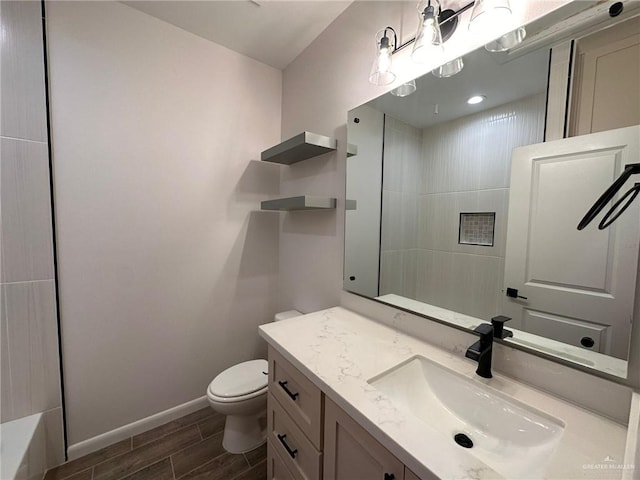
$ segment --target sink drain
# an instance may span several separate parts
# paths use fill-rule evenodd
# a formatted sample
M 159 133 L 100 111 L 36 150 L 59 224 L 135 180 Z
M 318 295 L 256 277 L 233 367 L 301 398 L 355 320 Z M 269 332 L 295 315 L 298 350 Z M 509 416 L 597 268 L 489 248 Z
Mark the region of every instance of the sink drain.
M 455 442 L 459 445 L 465 448 L 472 448 L 473 446 L 473 442 L 467 435 L 462 433 L 457 433 L 454 437 Z

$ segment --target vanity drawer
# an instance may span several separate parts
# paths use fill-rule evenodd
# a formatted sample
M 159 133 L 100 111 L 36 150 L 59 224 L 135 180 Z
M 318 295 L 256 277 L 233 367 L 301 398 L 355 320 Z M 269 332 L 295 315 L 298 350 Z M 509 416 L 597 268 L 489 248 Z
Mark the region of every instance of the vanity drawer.
M 268 442 L 267 465 L 267 480 L 297 480 L 289 470 L 280 456 L 275 450 L 275 447 L 270 439 Z
M 301 480 L 320 480 L 321 476 L 322 455 L 307 438 L 287 414 L 284 409 L 273 396 L 269 394 L 268 403 L 268 440 L 272 452 L 280 458 L 294 478 Z
M 275 350 L 269 347 L 269 392 L 277 399 L 297 425 L 319 450 L 322 444 L 322 393 L 318 388 Z

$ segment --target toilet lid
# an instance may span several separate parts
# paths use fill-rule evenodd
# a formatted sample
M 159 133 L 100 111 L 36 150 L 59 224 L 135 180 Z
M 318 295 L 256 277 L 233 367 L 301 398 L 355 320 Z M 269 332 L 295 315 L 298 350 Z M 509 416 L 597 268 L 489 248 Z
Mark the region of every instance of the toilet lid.
M 240 363 L 225 370 L 215 377 L 209 386 L 209 391 L 214 395 L 220 397 L 227 398 L 243 396 L 257 391 L 266 387 L 268 382 L 268 375 L 262 372 L 268 372 L 268 362 L 262 359 Z

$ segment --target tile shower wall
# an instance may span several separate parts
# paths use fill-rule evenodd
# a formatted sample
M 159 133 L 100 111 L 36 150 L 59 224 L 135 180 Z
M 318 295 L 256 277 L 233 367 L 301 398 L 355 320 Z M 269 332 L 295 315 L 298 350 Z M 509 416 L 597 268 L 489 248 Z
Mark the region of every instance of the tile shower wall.
M 380 295 L 394 293 L 413 298 L 416 293 L 416 273 L 418 238 L 418 224 L 417 220 L 418 210 L 422 134 L 422 130 L 385 115 L 384 144 L 382 219 L 380 262 Z
M 412 127 L 387 116 L 385 127 L 385 143 L 381 264 L 381 294 L 395 293 L 455 311 L 487 319 L 500 312 L 501 304 L 509 192 L 511 151 L 514 147 L 543 142 L 545 100 L 544 93 L 449 122 L 422 130 Z M 470 213 L 495 212 L 494 246 L 459 244 L 460 212 Z
M 421 301 L 470 315 L 486 319 L 500 312 L 501 305 L 509 193 L 511 154 L 514 147 L 543 142 L 545 103 L 544 93 L 423 130 L 422 140 L 422 164 L 418 209 L 418 274 L 416 284 L 416 298 Z M 459 244 L 460 212 L 495 212 L 495 226 L 493 246 Z
M 5 1 L 0 4 L 0 18 L 3 35 L 1 58 L 0 189 L 0 233 L 1 237 L 0 276 L 0 327 L 1 403 L 0 414 L 2 423 L 37 413 L 43 413 L 48 440 L 48 467 L 63 461 L 62 417 L 55 287 L 48 147 L 47 139 L 42 14 L 40 2 Z

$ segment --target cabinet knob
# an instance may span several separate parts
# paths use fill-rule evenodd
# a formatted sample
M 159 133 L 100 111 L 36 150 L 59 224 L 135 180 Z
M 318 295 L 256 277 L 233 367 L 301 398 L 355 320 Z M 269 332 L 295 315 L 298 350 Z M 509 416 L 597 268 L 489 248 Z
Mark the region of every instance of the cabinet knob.
M 391 473 L 385 473 L 384 476 L 384 480 L 395 480 L 395 475 Z

